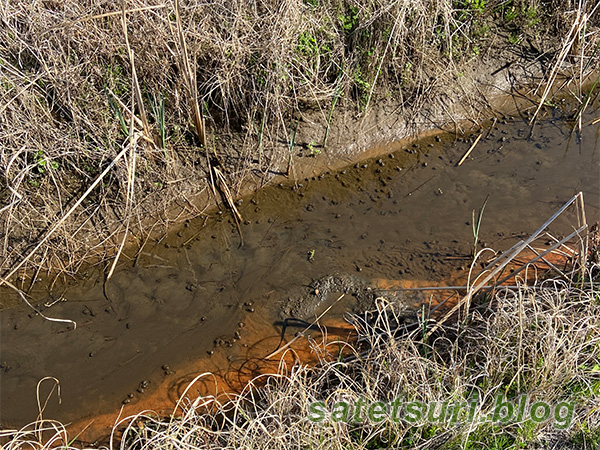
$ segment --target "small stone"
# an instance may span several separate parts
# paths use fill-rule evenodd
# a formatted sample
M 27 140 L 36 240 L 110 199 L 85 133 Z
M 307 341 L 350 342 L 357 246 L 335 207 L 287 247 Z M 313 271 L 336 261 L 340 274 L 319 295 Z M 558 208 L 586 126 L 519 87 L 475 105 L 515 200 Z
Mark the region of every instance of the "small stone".
M 238 322 L 238 327 L 241 328 L 245 327 L 245 323 L 244 322 L 240 322 L 239 324 Z

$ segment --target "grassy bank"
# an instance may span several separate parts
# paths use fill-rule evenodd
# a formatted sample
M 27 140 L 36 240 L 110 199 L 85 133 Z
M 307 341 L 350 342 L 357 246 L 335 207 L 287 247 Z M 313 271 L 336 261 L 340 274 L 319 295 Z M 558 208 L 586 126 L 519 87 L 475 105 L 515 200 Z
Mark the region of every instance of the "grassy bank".
M 393 98 L 406 120 L 431 113 L 431 107 L 447 95 L 448 86 L 459 83 L 466 70 L 493 61 L 500 70 L 523 60 L 533 61 L 550 76 L 554 67 L 575 66 L 579 74 L 594 68 L 599 12 L 592 1 L 482 0 L 378 1 L 308 0 L 194 3 L 63 1 L 30 2 L 9 0 L 0 5 L 0 96 L 1 175 L 0 190 L 1 273 L 15 282 L 31 269 L 73 272 L 84 259 L 112 257 L 124 244 L 123 235 L 140 245 L 151 231 L 164 230 L 173 218 L 166 214 L 176 205 L 188 216 L 197 214 L 193 199 L 210 185 L 211 167 L 219 167 L 230 186 L 254 172 L 289 171 L 300 113 L 317 112 L 322 130 L 306 148 L 316 155 L 325 149 L 330 124 L 341 110 L 364 116 L 381 99 Z
M 593 263 L 580 280 L 573 281 L 549 280 L 532 285 L 500 289 L 485 302 L 474 307 L 468 326 L 446 325 L 427 339 L 422 336 L 433 325 L 423 321 L 415 327 L 406 325 L 394 305 L 381 298 L 374 312 L 352 317 L 359 336 L 358 343 L 336 342 L 324 346 L 314 342 L 314 351 L 320 354 L 322 363 L 314 367 L 298 366 L 283 368 L 279 375 L 269 376 L 264 387 L 247 391 L 226 401 L 216 401 L 210 397 L 181 399 L 171 420 L 145 413 L 124 419 L 115 428 L 110 448 L 135 449 L 206 449 L 210 448 L 263 449 L 362 449 L 385 448 L 412 449 L 527 449 L 550 448 L 595 449 L 600 446 L 600 308 L 598 285 L 599 266 Z M 441 403 L 472 405 L 473 420 L 467 420 L 468 413 L 437 420 L 428 414 L 412 418 L 402 409 L 395 420 L 392 412 L 372 420 L 364 406 L 361 415 L 323 415 L 324 420 L 314 420 L 314 402 L 321 402 L 321 408 L 327 412 L 341 411 L 338 401 L 356 405 L 358 401 L 393 403 L 397 398 L 404 402 Z M 60 423 L 45 421 L 17 432 L 2 432 L 10 440 L 3 448 L 78 448 Z M 497 409 L 498 401 L 518 403 L 521 395 L 528 395 L 524 416 L 517 418 L 516 405 L 512 420 L 497 420 L 506 414 Z M 531 409 L 539 401 L 552 405 L 572 405 L 557 416 L 552 415 L 545 420 L 534 419 Z M 193 382 L 186 392 L 194 393 Z

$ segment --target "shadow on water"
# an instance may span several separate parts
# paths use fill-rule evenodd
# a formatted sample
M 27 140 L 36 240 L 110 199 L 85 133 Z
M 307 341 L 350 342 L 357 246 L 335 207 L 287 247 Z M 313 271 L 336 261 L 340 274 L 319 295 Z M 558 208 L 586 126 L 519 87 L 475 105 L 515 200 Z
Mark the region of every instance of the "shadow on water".
M 600 218 L 599 125 L 586 125 L 579 136 L 573 134 L 558 111 L 556 116 L 539 122 L 531 134 L 525 121 L 501 121 L 485 131 L 468 159 L 459 167 L 455 166 L 480 133 L 463 139 L 448 135 L 434 136 L 410 145 L 393 144 L 381 149 L 381 156 L 289 185 L 269 186 L 238 202 L 245 245 L 240 247 L 237 227 L 227 214 L 215 214 L 189 222 L 160 242 L 144 248 L 135 260 L 124 261 L 107 286 L 108 301 L 103 292 L 103 274 L 92 268 L 49 293 L 46 286 L 37 286 L 38 307 L 49 315 L 76 320 L 78 329 L 71 331 L 64 324 L 48 322 L 18 306 L 1 311 L 1 425 L 19 427 L 37 418 L 36 385 L 46 375 L 60 379 L 63 401 L 50 400 L 44 416 L 66 422 L 112 414 L 125 402 L 131 413 L 145 407 L 167 411 L 196 372 L 209 371 L 236 378 L 232 366 L 249 371 L 238 382 L 258 370 L 251 359 L 268 355 L 343 296 L 327 313 L 327 319 L 334 321 L 332 337 L 344 335 L 343 311 L 367 308 L 373 303 L 372 287 L 382 286 L 380 280 L 400 280 L 420 284 L 447 279 L 470 263 L 473 244 L 472 217 L 489 195 L 480 231 L 481 244 L 504 250 L 535 229 L 573 194 L 583 190 L 591 222 Z M 565 220 L 552 226 L 557 235 L 572 231 Z M 201 391 L 209 392 L 214 381 L 207 381 Z M 407 295 L 404 300 L 411 308 L 416 299 Z

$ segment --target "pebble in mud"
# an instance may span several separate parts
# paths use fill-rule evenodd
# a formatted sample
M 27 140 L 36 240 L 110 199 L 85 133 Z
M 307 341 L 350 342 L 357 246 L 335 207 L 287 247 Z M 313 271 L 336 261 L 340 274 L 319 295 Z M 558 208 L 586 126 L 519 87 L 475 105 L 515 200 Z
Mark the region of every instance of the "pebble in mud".
M 248 307 L 253 306 L 254 302 L 253 304 L 253 301 L 247 301 L 243 304 Z
M 239 324 L 238 322 L 238 327 L 241 328 L 245 327 L 245 323 L 244 322 L 240 322 Z

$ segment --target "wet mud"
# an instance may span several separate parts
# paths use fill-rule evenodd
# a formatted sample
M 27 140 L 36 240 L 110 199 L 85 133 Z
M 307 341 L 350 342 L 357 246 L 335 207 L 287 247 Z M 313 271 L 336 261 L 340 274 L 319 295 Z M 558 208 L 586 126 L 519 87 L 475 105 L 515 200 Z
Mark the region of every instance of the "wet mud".
M 91 267 L 66 279 L 36 283 L 31 293 L 37 307 L 47 316 L 76 320 L 77 326 L 47 321 L 23 306 L 11 291 L 1 290 L 1 426 L 20 427 L 37 418 L 36 386 L 41 378 L 51 376 L 61 380 L 61 403 L 54 394 L 46 406 L 43 417 L 82 424 L 95 419 L 97 435 L 109 427 L 122 406 L 126 415 L 148 408 L 167 414 L 194 375 L 206 371 L 219 373 L 224 387 L 230 374 L 240 373 L 235 364 L 268 356 L 322 314 L 331 324 L 333 337 L 344 335 L 343 313 L 369 309 L 377 296 L 389 296 L 410 314 L 427 297 L 418 291 L 398 292 L 396 286 L 420 286 L 450 279 L 470 265 L 473 246 L 473 217 L 487 200 L 479 234 L 480 245 L 506 249 L 535 230 L 574 194 L 583 191 L 590 223 L 600 218 L 599 125 L 590 122 L 599 112 L 596 104 L 580 134 L 574 132 L 559 109 L 552 111 L 531 130 L 524 118 L 509 118 L 490 123 L 471 136 L 437 135 L 410 145 L 395 143 L 377 150 L 377 156 L 337 171 L 262 189 L 238 201 L 244 246 L 232 217 L 226 211 L 189 221 L 159 242 L 149 243 L 137 254 L 125 255 L 111 280 L 105 285 L 103 267 Z M 563 218 L 551 226 L 557 236 L 572 232 L 572 224 Z M 481 138 L 463 164 L 456 165 L 480 134 Z M 39 391 L 44 400 L 52 384 L 44 381 Z M 207 381 L 199 393 L 214 392 Z

